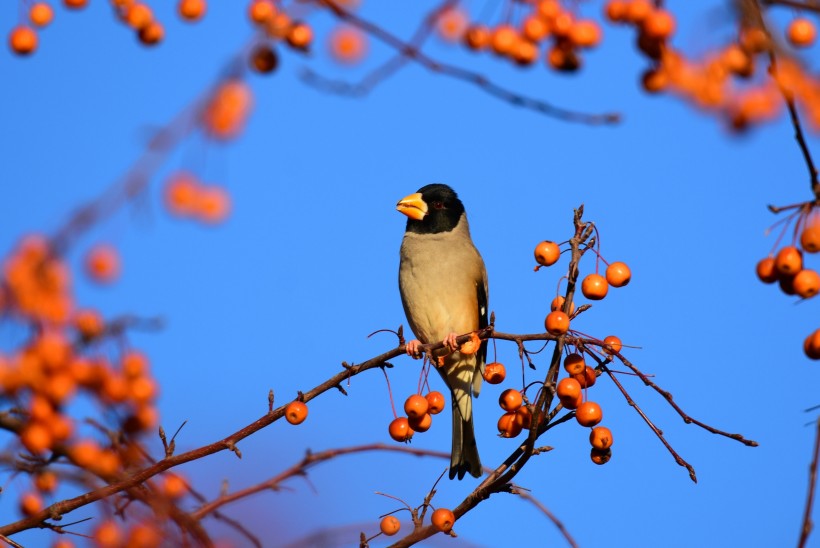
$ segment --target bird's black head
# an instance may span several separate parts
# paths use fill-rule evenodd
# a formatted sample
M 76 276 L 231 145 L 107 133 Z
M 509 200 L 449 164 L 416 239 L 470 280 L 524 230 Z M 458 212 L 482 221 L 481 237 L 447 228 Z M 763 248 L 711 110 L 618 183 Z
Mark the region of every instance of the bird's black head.
M 432 234 L 451 231 L 457 226 L 460 219 L 465 210 L 462 203 L 453 189 L 443 184 L 430 184 L 421 188 L 414 194 L 410 195 L 398 202 L 397 209 L 408 216 L 406 231 L 422 234 Z

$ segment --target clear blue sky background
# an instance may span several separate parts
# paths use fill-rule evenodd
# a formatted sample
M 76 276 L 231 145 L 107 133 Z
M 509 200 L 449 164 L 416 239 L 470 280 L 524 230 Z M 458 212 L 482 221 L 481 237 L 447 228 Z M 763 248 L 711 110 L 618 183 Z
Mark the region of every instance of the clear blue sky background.
M 572 209 L 581 203 L 601 231 L 603 256 L 631 264 L 634 280 L 585 313 L 573 327 L 600 337 L 615 333 L 632 346 L 625 354 L 696 418 L 761 442 L 752 449 L 683 423 L 661 398 L 631 377 L 622 378 L 632 395 L 697 471 L 700 482 L 695 486 L 609 381 L 602 379 L 590 395 L 601 404 L 615 440 L 613 461 L 601 468 L 589 462 L 587 431 L 570 422 L 541 439 L 556 450 L 533 459 L 516 480 L 558 515 L 581 546 L 789 546 L 798 539 L 813 434 L 806 408 L 819 403 L 820 370 L 800 350 L 804 336 L 818 327 L 817 302 L 799 304 L 755 280 L 754 265 L 774 243 L 763 232 L 775 219 L 764 207 L 810 199 L 805 167 L 785 118 L 742 137 L 731 136 L 715 120 L 670 97 L 646 97 L 636 85 L 645 63 L 636 54 L 631 30 L 606 26 L 604 47 L 586 56 L 582 73 L 559 77 L 540 66 L 526 70 L 430 42 L 430 54 L 477 70 L 509 88 L 567 107 L 591 112 L 620 111 L 623 124 L 596 128 L 559 122 L 491 98 L 477 88 L 410 66 L 360 101 L 328 95 L 305 86 L 297 76 L 306 64 L 326 75 L 356 79 L 366 68 L 343 69 L 330 62 L 323 39 L 332 19 L 311 17 L 320 38 L 307 58 L 280 48 L 282 66 L 273 77 L 250 77 L 257 104 L 244 136 L 227 147 L 186 142 L 159 173 L 147 196 L 90 232 L 69 255 L 75 265 L 91 244 L 108 241 L 120 248 L 125 268 L 118 284 L 104 290 L 76 277 L 78 299 L 112 317 L 124 313 L 165 317 L 163 332 L 133 336 L 133 343 L 148 352 L 161 387 L 161 422 L 170 432 L 187 421 L 176 443 L 180 452 L 217 440 L 263 415 L 271 387 L 281 403 L 337 373 L 341 361 L 358 362 L 394 347 L 394 338 L 366 334 L 405 323 L 397 288 L 398 251 L 406 220 L 393 209 L 397 200 L 429 182 L 447 182 L 459 192 L 469 213 L 474 240 L 486 260 L 498 329 L 508 332 L 538 332 L 565 264 L 533 274 L 532 247 L 542 239 L 565 240 L 571 235 Z M 129 169 L 150 136 L 212 83 L 227 60 L 253 36 L 242 3 L 213 1 L 204 22 L 191 26 L 176 21 L 171 2 L 153 4 L 168 33 L 164 45 L 144 50 L 99 0 L 78 14 L 58 9 L 54 24 L 42 33 L 40 52 L 25 61 L 0 51 L 0 252 L 7 253 L 22 234 L 57 229 L 75 206 L 98 195 Z M 290 492 L 266 493 L 224 509 L 276 547 L 326 529 L 353 528 L 329 534 L 340 546 L 356 544 L 359 530 L 375 533 L 379 516 L 398 507 L 376 490 L 419 504 L 447 463 L 384 453 L 340 458 L 312 470 L 308 480 L 289 481 Z M 310 418 L 299 428 L 280 422 L 241 443 L 242 460 L 227 452 L 181 468 L 203 492 L 215 497 L 224 479 L 235 490 L 268 478 L 301 458 L 305 451 L 385 441 L 392 414 L 383 376 L 375 370 L 351 380 L 348 398 L 331 391 L 310 404 Z M 500 493 L 458 522 L 459 542 L 441 536 L 427 545 L 499 546 L 564 544 L 556 528 L 530 504 Z M 205 180 L 225 185 L 233 196 L 233 216 L 214 229 L 168 218 L 160 204 L 162 178 L 179 167 L 195 168 Z M 720 2 L 669 2 L 681 19 L 676 45 L 700 54 L 732 34 L 727 13 Z M 484 465 L 497 465 L 515 444 L 496 437 L 497 397 L 503 387 L 518 386 L 515 373 L 502 387 L 486 386 L 476 405 L 476 431 Z M 406 38 L 431 1 L 408 9 L 366 1 L 361 13 Z M 420 363 L 405 358 L 389 373 L 395 396 L 400 401 L 415 390 Z M 450 417 L 442 416 L 412 446 L 447 451 L 450 446 Z M 477 483 L 471 479 L 440 483 L 434 504 L 455 507 Z M 0 498 L 0 522 L 16 520 L 14 492 L 27 486 L 18 478 Z M 498 343 L 498 358 L 515 372 L 519 362 L 514 345 Z M 10 348 L 20 337 L 14 328 L 0 325 L 0 348 Z M 10 1 L 0 8 L 4 30 L 16 23 L 17 7 Z M 27 546 L 45 546 L 50 533 L 38 531 L 18 537 Z M 390 53 L 372 42 L 369 68 Z M 218 537 L 237 540 L 237 534 L 213 524 Z M 598 2 L 582 6 L 580 13 L 599 16 Z M 82 508 L 65 519 L 87 518 L 94 511 Z M 805 55 L 817 62 L 817 48 Z

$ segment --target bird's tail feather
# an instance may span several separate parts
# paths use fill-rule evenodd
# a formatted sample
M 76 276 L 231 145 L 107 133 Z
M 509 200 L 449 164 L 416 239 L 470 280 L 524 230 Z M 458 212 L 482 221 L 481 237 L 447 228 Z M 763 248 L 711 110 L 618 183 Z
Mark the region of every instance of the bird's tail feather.
M 452 408 L 453 418 L 453 430 L 451 460 L 449 475 L 450 480 L 456 477 L 461 480 L 467 472 L 474 477 L 480 477 L 482 473 L 481 465 L 475 438 L 472 415 L 469 420 L 464 420 L 456 402 L 453 396 Z

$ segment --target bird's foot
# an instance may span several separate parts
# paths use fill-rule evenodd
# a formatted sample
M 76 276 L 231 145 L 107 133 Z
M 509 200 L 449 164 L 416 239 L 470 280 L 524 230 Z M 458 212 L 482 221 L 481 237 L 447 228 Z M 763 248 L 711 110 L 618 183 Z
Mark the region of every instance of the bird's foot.
M 405 348 L 408 355 L 413 358 L 417 359 L 421 357 L 421 353 L 420 348 L 422 343 L 418 339 L 414 339 L 406 343 Z
M 457 343 L 458 334 L 454 332 L 450 332 L 452 333 L 447 334 L 443 341 L 444 346 L 450 350 L 450 351 L 454 351 L 458 350 L 459 346 Z

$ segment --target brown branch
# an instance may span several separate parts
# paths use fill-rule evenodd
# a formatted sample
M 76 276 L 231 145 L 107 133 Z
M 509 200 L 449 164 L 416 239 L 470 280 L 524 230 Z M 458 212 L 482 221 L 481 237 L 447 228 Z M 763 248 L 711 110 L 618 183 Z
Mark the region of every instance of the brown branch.
M 769 66 L 769 73 L 776 84 L 786 104 L 794 131 L 794 135 L 802 154 L 809 173 L 810 189 L 816 200 L 820 200 L 820 181 L 818 181 L 818 171 L 812 157 L 805 138 L 792 90 L 786 88 L 778 75 L 778 68 L 776 50 L 782 54 L 782 50 L 774 45 L 768 48 Z M 753 0 L 743 5 L 750 5 L 748 16 L 752 18 L 768 36 L 772 36 L 769 32 L 760 2 L 766 0 Z M 807 6 L 801 4 L 801 8 L 812 9 Z M 814 1 L 812 5 L 819 6 Z
M 336 17 L 357 27 L 399 52 L 402 56 L 419 64 L 432 72 L 473 84 L 487 93 L 513 105 L 518 106 L 565 121 L 595 125 L 612 124 L 620 122 L 620 115 L 616 113 L 590 114 L 573 111 L 556 106 L 544 101 L 516 93 L 496 84 L 483 75 L 452 65 L 440 62 L 423 53 L 418 47 L 404 41 L 375 24 L 347 11 L 333 0 L 314 0 L 319 4 L 328 8 Z M 303 75 L 304 80 L 315 87 L 339 94 L 355 94 L 357 86 L 344 82 L 327 80 L 306 69 Z
M 820 418 L 816 421 L 817 427 L 812 460 L 809 471 L 808 493 L 804 513 L 800 536 L 798 544 L 798 548 L 804 548 L 807 542 L 809 536 L 813 528 L 813 523 L 811 517 L 816 487 L 818 460 L 820 453 Z
M 403 446 L 390 445 L 379 443 L 333 449 L 315 453 L 308 452 L 302 460 L 268 480 L 252 486 L 229 494 L 225 494 L 214 500 L 202 506 L 191 515 L 195 518 L 200 519 L 227 504 L 265 490 L 277 490 L 282 482 L 293 477 L 306 475 L 307 471 L 317 464 L 345 455 L 375 451 L 397 452 L 419 456 L 432 456 L 450 459 L 449 453 L 419 449 Z
M 676 404 L 671 393 L 661 388 L 657 385 L 628 360 L 619 352 L 612 352 L 615 356 L 637 376 L 639 377 L 644 384 L 650 387 L 662 396 L 687 424 L 694 424 L 706 430 L 711 433 L 729 438 L 737 441 L 747 446 L 756 447 L 759 445 L 756 441 L 747 439 L 740 434 L 729 433 L 715 428 L 691 417 Z
M 578 548 L 578 545 L 564 525 L 547 507 L 529 493 L 519 489 L 515 489 L 513 493 L 518 495 L 532 504 L 548 517 L 547 518 L 553 522 L 572 548 Z
M 796 0 L 762 0 L 763 5 L 775 6 L 779 5 L 802 10 L 811 11 L 816 13 L 820 13 L 820 1 L 814 0 L 807 0 L 803 2 Z
M 620 391 L 630 406 L 633 407 L 667 449 L 679 465 L 685 467 L 688 471 L 693 482 L 697 483 L 697 478 L 694 468 L 675 451 L 665 438 L 662 431 L 655 426 L 654 424 L 631 397 L 607 366 L 602 364 L 601 366 Z

